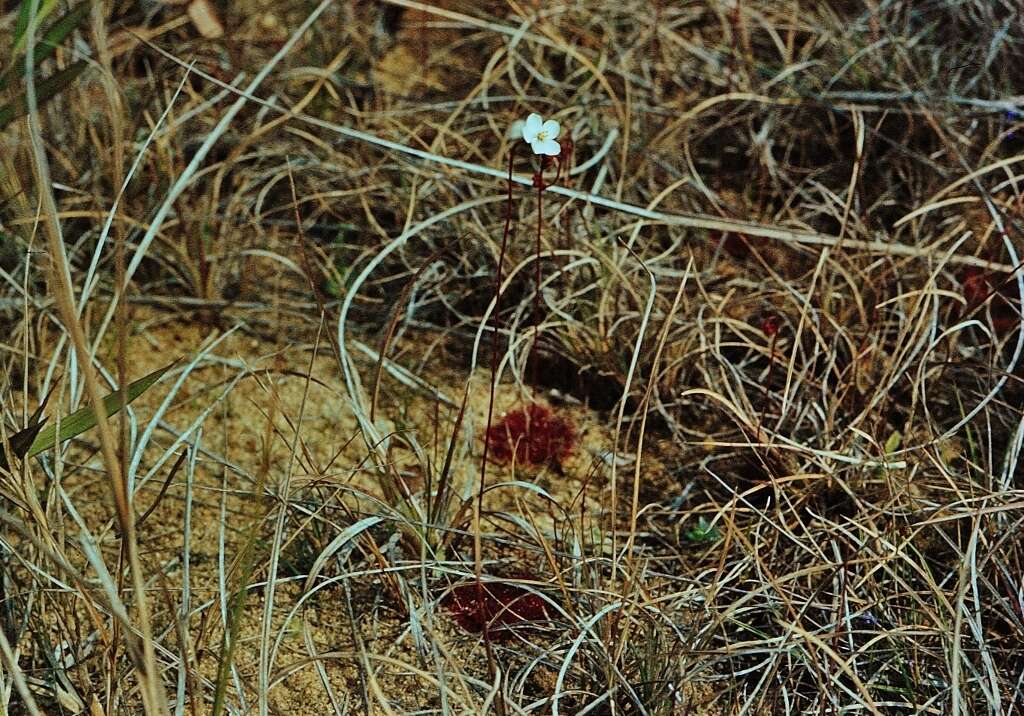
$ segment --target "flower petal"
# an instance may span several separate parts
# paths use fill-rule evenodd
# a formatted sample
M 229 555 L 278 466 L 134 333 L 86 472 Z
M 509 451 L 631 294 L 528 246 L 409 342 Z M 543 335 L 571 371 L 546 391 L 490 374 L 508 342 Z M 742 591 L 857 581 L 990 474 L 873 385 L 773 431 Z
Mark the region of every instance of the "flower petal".
M 560 144 L 554 139 L 544 139 L 531 142 L 531 146 L 535 154 L 552 156 L 556 156 L 560 154 L 561 148 Z
M 560 130 L 560 124 L 554 120 L 546 120 L 543 124 L 541 131 L 545 133 L 547 138 L 551 139 L 555 139 L 559 136 Z
M 524 124 L 522 136 L 528 142 L 533 142 L 542 128 L 543 124 L 543 119 L 539 114 L 531 113 Z
M 521 119 L 516 119 L 510 126 L 508 132 L 508 138 L 511 140 L 517 140 L 523 138 L 524 135 L 525 121 Z

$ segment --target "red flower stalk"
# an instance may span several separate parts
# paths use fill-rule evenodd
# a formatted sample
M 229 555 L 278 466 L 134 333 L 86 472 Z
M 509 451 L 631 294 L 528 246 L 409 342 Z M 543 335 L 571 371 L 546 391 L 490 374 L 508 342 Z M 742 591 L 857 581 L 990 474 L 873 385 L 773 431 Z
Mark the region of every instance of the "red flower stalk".
M 763 387 L 762 404 L 762 410 L 758 422 L 756 439 L 760 440 L 763 425 L 768 405 L 770 384 L 775 365 L 775 352 L 778 335 L 781 325 L 781 320 L 777 314 L 771 314 L 764 318 L 761 324 L 761 330 L 769 340 L 769 366 Z

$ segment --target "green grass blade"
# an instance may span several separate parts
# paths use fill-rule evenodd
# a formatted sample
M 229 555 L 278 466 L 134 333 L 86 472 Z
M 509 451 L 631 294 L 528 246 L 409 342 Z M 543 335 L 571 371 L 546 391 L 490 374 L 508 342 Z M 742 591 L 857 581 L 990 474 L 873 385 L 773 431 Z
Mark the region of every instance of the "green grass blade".
M 25 40 L 25 36 L 29 21 L 31 5 L 32 0 L 24 0 L 21 5 L 14 32 L 14 47 L 12 50 L 12 57 L 19 52 Z
M 16 24 L 14 36 L 14 47 L 11 54 L 12 57 L 19 53 L 24 46 L 26 39 L 26 32 L 28 25 L 31 5 L 34 0 L 24 0 L 21 5 L 18 19 Z M 56 5 L 56 0 L 44 0 L 38 4 L 36 19 L 36 24 L 41 23 Z
M 86 16 L 89 10 L 89 3 L 84 0 L 74 7 L 67 13 L 54 22 L 37 43 L 34 52 L 34 60 L 37 65 L 50 56 L 55 50 L 77 27 Z M 0 90 L 5 89 L 19 72 L 20 63 L 14 60 L 0 77 Z
M 72 84 L 87 67 L 86 61 L 80 60 L 49 77 L 37 83 L 37 101 L 40 106 L 57 96 L 61 92 Z M 26 95 L 24 91 L 13 100 L 0 107 L 0 131 L 14 120 L 27 113 L 28 109 Z
M 63 418 L 60 422 L 60 432 L 58 437 L 55 424 L 41 431 L 31 445 L 26 456 L 30 457 L 78 435 L 96 426 L 97 420 L 91 406 L 86 406 Z M 126 395 L 123 402 L 118 391 L 108 394 L 103 401 L 107 417 L 111 416 L 141 395 L 160 379 L 175 363 L 172 363 L 151 373 L 130 384 L 125 391 Z
M 44 59 L 52 53 L 78 26 L 88 13 L 90 5 L 87 0 L 83 0 L 53 23 L 38 42 L 35 57 L 36 62 Z

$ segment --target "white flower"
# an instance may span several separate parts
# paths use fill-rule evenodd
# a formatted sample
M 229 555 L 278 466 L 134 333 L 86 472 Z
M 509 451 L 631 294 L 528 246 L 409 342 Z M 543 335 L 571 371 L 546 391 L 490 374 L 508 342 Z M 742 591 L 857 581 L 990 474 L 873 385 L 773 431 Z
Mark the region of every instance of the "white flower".
M 525 141 L 530 144 L 535 154 L 542 155 L 556 156 L 560 154 L 561 146 L 556 140 L 560 132 L 560 124 L 554 120 L 544 121 L 539 114 L 531 113 L 523 125 L 522 136 Z
M 526 123 L 523 119 L 516 119 L 510 126 L 508 130 L 508 138 L 512 140 L 517 140 L 523 138 L 523 131 Z

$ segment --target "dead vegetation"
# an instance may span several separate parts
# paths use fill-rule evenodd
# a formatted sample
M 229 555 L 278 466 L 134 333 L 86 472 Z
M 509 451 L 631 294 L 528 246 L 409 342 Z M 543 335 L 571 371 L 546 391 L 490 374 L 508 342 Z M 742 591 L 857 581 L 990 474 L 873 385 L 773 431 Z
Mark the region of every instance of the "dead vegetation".
M 20 3 L 0 3 L 0 35 L 15 59 L 0 101 L 26 110 L 2 132 L 0 212 L 5 436 L 20 430 L 46 395 L 50 422 L 179 357 L 165 379 L 107 425 L 15 466 L 0 479 L 3 705 L 13 713 L 754 714 L 783 713 L 1008 713 L 1024 707 L 1024 493 L 1017 467 L 1024 437 L 1020 253 L 1024 132 L 1022 8 L 1010 0 L 691 1 L 380 0 L 97 3 L 26 79 L 23 57 L 73 3 L 40 1 L 38 38 L 19 45 Z M 570 141 L 556 186 L 532 188 L 536 159 L 519 146 L 508 183 L 512 123 L 533 111 L 557 120 Z M 52 99 L 45 82 L 83 58 L 88 66 Z

